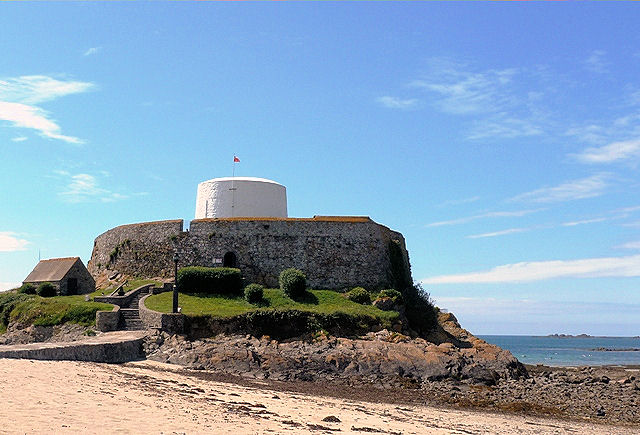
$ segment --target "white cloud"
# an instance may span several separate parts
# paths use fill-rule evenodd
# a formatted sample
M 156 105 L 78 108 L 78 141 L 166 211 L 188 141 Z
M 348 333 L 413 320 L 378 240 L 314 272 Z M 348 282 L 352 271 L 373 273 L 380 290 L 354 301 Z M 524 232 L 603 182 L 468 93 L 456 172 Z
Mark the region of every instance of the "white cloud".
M 479 139 L 495 137 L 512 138 L 527 136 L 531 136 L 543 134 L 543 130 L 534 122 L 528 119 L 521 119 L 505 116 L 503 114 L 480 121 L 476 121 L 474 126 L 467 137 L 469 139 Z
M 95 200 L 102 202 L 112 202 L 128 198 L 130 196 L 110 191 L 110 190 L 100 187 L 96 178 L 92 175 L 83 173 L 72 175 L 64 171 L 53 171 L 56 173 L 69 179 L 65 191 L 59 193 L 60 197 L 66 202 L 75 203 L 85 202 Z
M 30 76 L 22 76 L 15 78 L 9 78 L 4 80 L 0 80 L 0 100 L 19 102 L 25 104 L 36 104 L 56 99 L 65 96 L 73 94 L 86 92 L 94 88 L 93 84 L 88 82 L 72 81 L 63 81 L 55 79 L 51 77 L 40 75 L 34 75 Z
M 561 224 L 563 226 L 575 226 L 587 224 L 594 223 L 602 222 L 608 220 L 607 218 L 595 218 L 591 219 L 587 219 L 575 221 L 566 222 Z
M 430 277 L 420 281 L 425 284 L 479 283 L 505 283 L 528 282 L 559 278 L 587 278 L 610 277 L 635 277 L 640 276 L 640 255 L 621 257 L 609 257 L 573 260 L 560 260 L 529 262 L 524 262 L 502 265 L 486 271 L 461 274 L 445 275 Z
M 606 181 L 611 176 L 606 173 L 600 173 L 592 176 L 568 182 L 557 186 L 543 188 L 521 194 L 510 199 L 513 201 L 523 201 L 537 203 L 545 203 L 569 201 L 594 197 L 602 195 L 610 184 Z
M 625 249 L 640 250 L 640 240 L 636 240 L 638 241 L 633 241 L 625 243 L 621 245 L 617 246 L 617 248 Z
M 454 206 L 470 203 L 478 201 L 482 197 L 478 196 L 474 196 L 474 197 L 465 198 L 456 200 L 447 200 L 437 205 L 437 207 Z
M 584 163 L 608 163 L 640 156 L 640 139 L 636 139 L 634 140 L 620 141 L 611 143 L 601 147 L 591 147 L 586 149 L 582 152 L 573 156 L 578 160 Z
M 36 105 L 68 95 L 85 92 L 93 88 L 93 84 L 87 82 L 71 81 L 62 81 L 47 76 L 35 75 L 0 80 L 0 120 L 7 121 L 14 127 L 34 129 L 39 132 L 42 136 L 71 143 L 83 143 L 76 137 L 61 134 L 61 127 L 49 117 L 49 113 Z
M 23 283 L 9 282 L 0 282 L 0 292 L 6 291 L 12 289 L 19 287 Z
M 397 97 L 387 96 L 383 96 L 376 99 L 377 102 L 385 107 L 395 109 L 410 109 L 416 107 L 419 101 L 419 100 L 414 98 L 408 99 L 402 99 Z
M 534 209 L 530 210 L 508 211 L 503 211 L 489 212 L 466 217 L 443 221 L 435 222 L 428 224 L 427 227 L 436 227 L 441 226 L 462 224 L 481 219 L 490 218 L 513 217 L 520 217 L 543 210 L 544 209 Z
M 525 232 L 530 230 L 527 228 L 511 228 L 513 229 L 508 229 L 499 231 L 480 234 L 467 236 L 467 238 L 473 239 L 482 238 L 486 238 L 499 236 L 511 234 Z
M 28 138 L 24 136 L 20 136 L 10 139 L 14 142 L 22 142 L 28 140 Z
M 69 143 L 79 144 L 84 142 L 76 137 L 63 135 L 60 133 L 61 129 L 56 123 L 47 117 L 48 113 L 38 107 L 17 103 L 6 102 L 0 101 L 0 120 L 10 121 L 14 127 L 27 128 L 33 129 L 39 131 L 42 136 L 54 139 L 62 140 Z
M 509 87 L 513 78 L 517 73 L 517 69 L 491 70 L 477 72 L 467 71 L 464 65 L 441 59 L 432 59 L 431 64 L 431 69 L 425 78 L 412 81 L 409 86 L 426 90 L 439 96 L 436 103 L 444 112 L 456 114 L 473 114 L 497 111 L 512 103 L 512 98 L 509 92 L 505 92 L 505 88 Z
M 589 71 L 600 74 L 608 72 L 608 63 L 604 59 L 606 52 L 602 50 L 594 50 L 591 54 L 585 61 L 586 66 Z
M 101 51 L 101 47 L 92 47 L 88 49 L 83 53 L 84 56 L 88 56 L 96 54 L 100 51 Z
M 16 233 L 10 232 L 0 232 L 0 252 L 6 252 L 21 251 L 26 249 L 26 247 L 30 242 L 26 240 L 17 237 Z

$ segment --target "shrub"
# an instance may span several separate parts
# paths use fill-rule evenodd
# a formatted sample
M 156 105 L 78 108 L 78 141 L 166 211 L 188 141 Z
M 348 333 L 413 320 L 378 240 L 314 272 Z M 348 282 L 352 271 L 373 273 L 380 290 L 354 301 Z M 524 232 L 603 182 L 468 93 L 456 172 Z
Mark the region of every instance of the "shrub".
M 378 296 L 380 298 L 382 298 L 387 297 L 392 299 L 394 303 L 401 303 L 403 302 L 402 293 L 394 289 L 384 289 L 386 290 L 381 290 Z
M 371 304 L 371 297 L 369 292 L 365 288 L 361 287 L 354 287 L 348 294 L 348 299 L 354 302 L 361 304 Z
M 280 287 L 287 296 L 294 299 L 303 295 L 306 289 L 306 275 L 301 271 L 294 268 L 289 268 L 282 271 L 279 276 L 279 283 Z
M 43 282 L 38 286 L 36 291 L 39 296 L 44 297 L 52 297 L 56 296 L 56 288 L 52 283 L 48 282 Z
M 219 267 L 215 268 L 193 266 L 183 268 L 178 271 L 177 284 L 179 291 L 190 293 L 229 294 L 241 295 L 242 291 L 242 280 L 241 271 L 236 268 Z
M 5 293 L 0 293 L 0 333 L 4 333 L 6 330 L 10 322 L 10 315 L 13 309 L 21 302 L 31 298 L 31 297 L 24 294 L 20 294 L 7 292 Z
M 26 283 L 19 287 L 17 292 L 23 294 L 36 294 L 36 288 L 33 284 L 29 283 Z
M 437 323 L 437 313 L 428 293 L 422 288 L 419 283 L 405 289 L 402 294 L 405 304 L 405 314 L 409 322 L 409 326 L 420 335 L 426 334 L 433 330 Z
M 246 301 L 253 304 L 259 302 L 263 299 L 263 293 L 264 289 L 262 285 L 253 283 L 255 284 L 249 284 L 244 290 L 244 296 Z

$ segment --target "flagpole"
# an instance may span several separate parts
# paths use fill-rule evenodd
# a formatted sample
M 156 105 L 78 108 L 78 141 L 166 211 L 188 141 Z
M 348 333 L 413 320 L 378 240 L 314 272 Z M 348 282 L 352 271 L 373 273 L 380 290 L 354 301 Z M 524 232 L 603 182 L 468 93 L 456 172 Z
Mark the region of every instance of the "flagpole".
M 232 178 L 232 189 L 231 187 L 232 193 L 232 217 L 235 217 L 235 209 L 234 211 L 235 203 L 235 170 L 236 158 L 236 154 L 234 153 L 233 161 Z

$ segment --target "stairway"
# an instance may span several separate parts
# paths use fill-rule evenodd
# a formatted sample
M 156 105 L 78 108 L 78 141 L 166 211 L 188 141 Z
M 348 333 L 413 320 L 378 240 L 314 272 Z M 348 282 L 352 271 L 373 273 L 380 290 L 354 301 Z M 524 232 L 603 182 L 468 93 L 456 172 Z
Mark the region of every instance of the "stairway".
M 139 316 L 139 303 L 140 299 L 149 293 L 146 291 L 141 291 L 134 296 L 129 302 L 128 304 L 122 306 L 120 310 L 121 316 L 120 324 L 121 328 L 119 329 L 132 330 L 142 330 L 146 328 Z

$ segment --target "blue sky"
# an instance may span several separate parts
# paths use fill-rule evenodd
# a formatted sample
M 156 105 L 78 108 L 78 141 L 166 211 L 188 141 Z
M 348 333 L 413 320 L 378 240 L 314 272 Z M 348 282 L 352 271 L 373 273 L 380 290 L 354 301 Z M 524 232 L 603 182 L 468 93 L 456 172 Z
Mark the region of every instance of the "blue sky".
M 543 334 L 556 332 L 625 335 L 640 335 L 640 57 L 639 8 L 632 3 L 503 4 L 493 3 L 110 3 L 1 3 L 0 15 L 0 290 L 18 284 L 36 264 L 39 250 L 43 258 L 78 255 L 87 262 L 95 236 L 119 224 L 175 218 L 193 219 L 197 183 L 207 179 L 231 175 L 233 154 L 240 156 L 235 175 L 267 177 L 287 186 L 290 216 L 365 215 L 406 235 L 414 279 L 421 281 L 439 305 L 455 312 L 464 326 L 478 334 Z

